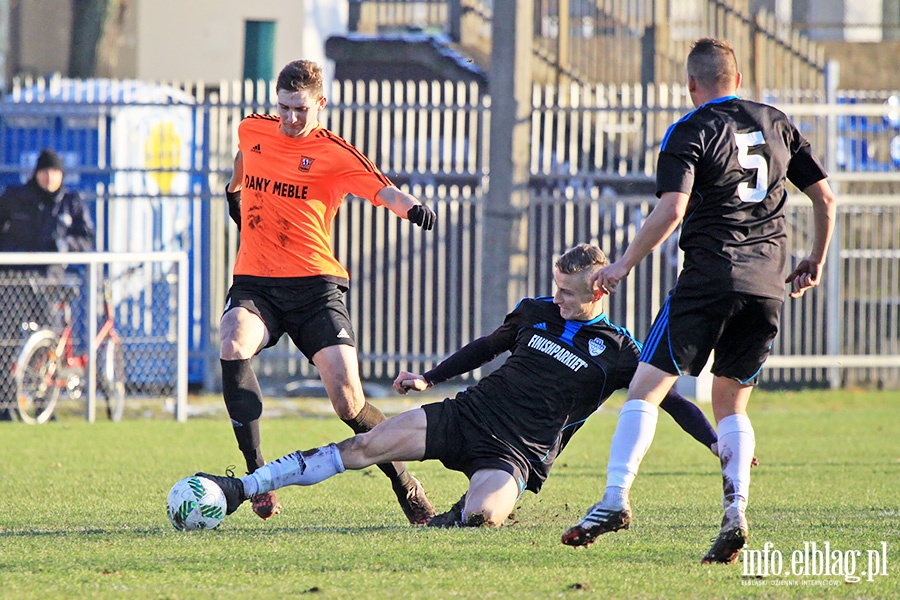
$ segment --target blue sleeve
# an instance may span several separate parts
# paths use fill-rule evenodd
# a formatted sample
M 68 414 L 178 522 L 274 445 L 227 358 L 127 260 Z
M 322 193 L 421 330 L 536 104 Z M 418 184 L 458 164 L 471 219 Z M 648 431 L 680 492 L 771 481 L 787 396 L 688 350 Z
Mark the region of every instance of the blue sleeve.
M 717 441 L 717 435 L 703 412 L 694 404 L 673 390 L 671 389 L 659 406 L 670 415 L 682 429 L 707 448 Z

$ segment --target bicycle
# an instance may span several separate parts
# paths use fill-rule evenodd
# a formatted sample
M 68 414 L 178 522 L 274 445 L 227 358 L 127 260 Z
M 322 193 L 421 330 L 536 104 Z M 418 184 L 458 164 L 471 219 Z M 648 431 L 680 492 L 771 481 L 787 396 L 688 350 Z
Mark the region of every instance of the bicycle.
M 17 359 L 14 376 L 17 394 L 17 407 L 20 420 L 30 424 L 43 424 L 51 418 L 63 389 L 69 398 L 79 399 L 85 391 L 89 354 L 75 354 L 73 346 L 72 314 L 69 297 L 59 301 L 63 319 L 63 328 L 61 334 L 49 329 L 37 330 L 27 338 Z M 103 309 L 104 321 L 96 335 L 95 354 L 97 361 L 97 396 L 105 398 L 107 417 L 114 422 L 121 420 L 125 402 L 124 359 L 121 340 L 115 329 L 109 283 L 105 281 L 103 292 Z

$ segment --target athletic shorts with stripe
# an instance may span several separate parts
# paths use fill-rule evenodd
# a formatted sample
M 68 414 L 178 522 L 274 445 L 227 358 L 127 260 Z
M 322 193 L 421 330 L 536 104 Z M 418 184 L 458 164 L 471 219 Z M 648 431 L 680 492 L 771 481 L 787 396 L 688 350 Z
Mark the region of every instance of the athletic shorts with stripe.
M 639 361 L 648 363 L 668 373 L 679 375 L 698 375 L 714 350 L 714 360 L 711 370 L 713 375 L 733 379 L 748 385 L 756 385 L 763 364 L 768 357 L 772 343 L 777 333 L 783 300 L 750 295 L 737 292 L 711 292 L 704 290 L 675 288 L 660 311 L 643 346 Z
M 427 419 L 425 460 L 438 459 L 446 468 L 464 473 L 469 479 L 479 469 L 497 469 L 508 473 L 516 480 L 520 494 L 524 491 L 530 470 L 528 460 L 514 447 L 491 433 L 473 411 L 464 392 L 460 392 L 454 399 L 447 399 L 441 402 L 422 405 Z
M 242 277 L 235 277 L 235 282 L 229 291 L 224 312 L 239 307 L 245 308 L 260 317 L 270 335 L 266 348 L 275 345 L 286 332 L 298 349 L 311 361 L 313 356 L 323 348 L 338 345 L 355 346 L 354 332 L 343 298 L 346 288 L 320 277 L 302 278 L 308 280 L 290 285 L 267 285 L 249 281 Z

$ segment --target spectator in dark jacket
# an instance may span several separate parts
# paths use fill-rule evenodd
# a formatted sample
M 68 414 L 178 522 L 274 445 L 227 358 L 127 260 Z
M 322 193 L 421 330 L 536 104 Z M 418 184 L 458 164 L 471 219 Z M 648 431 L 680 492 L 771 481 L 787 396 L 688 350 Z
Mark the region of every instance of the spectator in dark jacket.
M 94 229 L 92 220 L 79 194 L 63 186 L 63 163 L 58 154 L 50 149 L 44 149 L 40 154 L 32 178 L 25 185 L 8 187 L 0 198 L 0 252 L 59 252 L 92 250 L 94 246 Z
M 54 252 L 87 251 L 94 249 L 94 228 L 92 219 L 80 195 L 63 186 L 63 161 L 53 149 L 44 149 L 40 154 L 32 176 L 26 184 L 7 188 L 0 198 L 0 252 Z M 15 400 L 11 372 L 22 338 L 21 324 L 34 321 L 43 326 L 47 325 L 49 304 L 59 297 L 65 269 L 62 265 L 0 265 L 0 344 L 0 419 L 9 418 L 8 409 Z

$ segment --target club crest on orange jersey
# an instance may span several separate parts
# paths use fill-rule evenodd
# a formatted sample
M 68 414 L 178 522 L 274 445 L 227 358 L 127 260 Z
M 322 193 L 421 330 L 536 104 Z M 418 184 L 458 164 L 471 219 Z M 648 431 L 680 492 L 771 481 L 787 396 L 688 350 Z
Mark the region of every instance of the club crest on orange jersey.
M 309 172 L 312 164 L 315 159 L 310 157 L 302 156 L 301 161 L 298 167 L 299 171 L 304 172 Z

